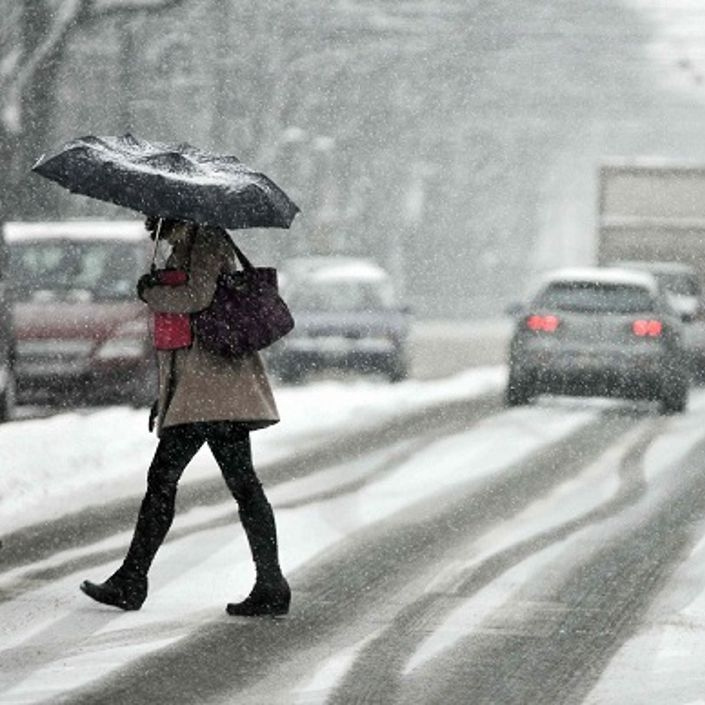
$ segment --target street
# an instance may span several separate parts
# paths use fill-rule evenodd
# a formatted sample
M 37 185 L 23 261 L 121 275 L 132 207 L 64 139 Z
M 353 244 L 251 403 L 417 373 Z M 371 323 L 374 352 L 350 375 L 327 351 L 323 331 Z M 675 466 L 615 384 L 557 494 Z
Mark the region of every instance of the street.
M 705 578 L 698 566 L 702 535 L 705 390 L 694 389 L 688 414 L 663 418 L 648 404 L 544 398 L 532 407 L 505 412 L 500 399 L 501 379 L 489 368 L 477 368 L 488 387 L 461 398 L 434 403 L 322 435 L 261 467 L 277 515 L 283 559 L 294 593 L 292 614 L 281 620 L 232 619 L 224 614 L 224 603 L 246 593 L 254 575 L 233 506 L 211 464 L 209 476 L 184 485 L 178 517 L 150 575 L 150 596 L 140 612 L 124 613 L 89 602 L 76 588 L 83 578 L 103 579 L 123 556 L 137 501 L 106 502 L 99 512 L 86 510 L 49 525 L 49 534 L 34 526 L 6 538 L 0 614 L 3 636 L 0 702 L 149 703 L 466 703 L 472 692 L 472 703 L 646 703 L 695 703 L 700 693 L 700 661 L 694 656 L 679 659 L 678 680 L 671 680 L 657 667 L 673 658 L 673 648 L 659 649 L 668 623 L 673 647 L 703 640 Z M 641 691 L 645 699 L 626 698 Z

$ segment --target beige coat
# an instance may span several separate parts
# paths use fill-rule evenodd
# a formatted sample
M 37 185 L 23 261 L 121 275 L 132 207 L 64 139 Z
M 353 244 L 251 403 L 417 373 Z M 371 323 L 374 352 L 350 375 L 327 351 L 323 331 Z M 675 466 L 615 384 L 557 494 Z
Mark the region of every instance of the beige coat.
M 170 351 L 158 351 L 159 387 L 157 430 L 176 425 L 197 422 L 224 420 L 243 422 L 251 429 L 261 428 L 277 422 L 279 418 L 271 388 L 260 356 L 256 352 L 236 359 L 215 355 L 201 347 L 195 338 L 191 347 Z M 147 288 L 142 295 L 151 310 L 176 313 L 193 313 L 205 309 L 213 299 L 218 274 L 234 269 L 233 252 L 220 232 L 207 228 L 199 228 L 192 243 L 175 244 L 166 266 L 189 269 L 189 280 L 185 285 L 175 286 L 161 285 Z M 172 375 L 171 394 L 169 380 Z

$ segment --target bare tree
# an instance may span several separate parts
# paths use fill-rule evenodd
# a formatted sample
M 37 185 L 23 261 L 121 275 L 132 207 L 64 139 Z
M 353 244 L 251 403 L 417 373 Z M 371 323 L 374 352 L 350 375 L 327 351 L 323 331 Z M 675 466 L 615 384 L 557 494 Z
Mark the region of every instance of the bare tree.
M 77 29 L 113 16 L 164 12 L 181 4 L 187 0 L 0 0 L 0 12 L 4 18 L 0 30 L 0 164 L 0 220 L 21 217 L 46 210 L 47 204 L 34 202 L 28 172 L 39 146 L 45 144 L 53 114 L 58 72 L 68 43 Z

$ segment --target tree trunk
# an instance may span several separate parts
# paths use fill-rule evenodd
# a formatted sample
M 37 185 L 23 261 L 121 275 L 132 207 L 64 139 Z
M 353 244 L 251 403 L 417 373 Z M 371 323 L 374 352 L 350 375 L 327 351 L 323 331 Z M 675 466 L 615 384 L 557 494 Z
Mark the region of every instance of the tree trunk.
M 16 152 L 15 173 L 17 180 L 17 213 L 14 217 L 24 219 L 49 218 L 55 215 L 56 205 L 53 189 L 42 188 L 38 181 L 38 177 L 31 172 L 31 167 L 38 158 L 42 150 L 46 149 L 56 105 L 56 82 L 59 65 L 58 59 L 64 48 L 65 39 L 56 44 L 45 60 L 40 63 L 31 82 L 24 93 L 22 100 L 22 112 L 23 138 Z M 36 46 L 45 35 L 52 22 L 50 11 L 45 1 L 25 2 L 23 16 L 23 38 L 25 47 Z

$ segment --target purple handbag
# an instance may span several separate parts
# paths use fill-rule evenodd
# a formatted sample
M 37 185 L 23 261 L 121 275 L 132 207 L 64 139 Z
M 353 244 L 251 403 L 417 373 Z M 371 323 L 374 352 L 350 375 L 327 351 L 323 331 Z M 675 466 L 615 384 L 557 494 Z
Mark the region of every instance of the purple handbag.
M 281 338 L 293 329 L 294 321 L 289 308 L 279 294 L 276 268 L 254 267 L 237 246 L 233 244 L 234 250 L 243 270 L 221 274 L 218 279 L 215 294 L 209 307 L 193 315 L 193 331 L 203 348 L 218 355 L 235 357 L 265 348 Z

